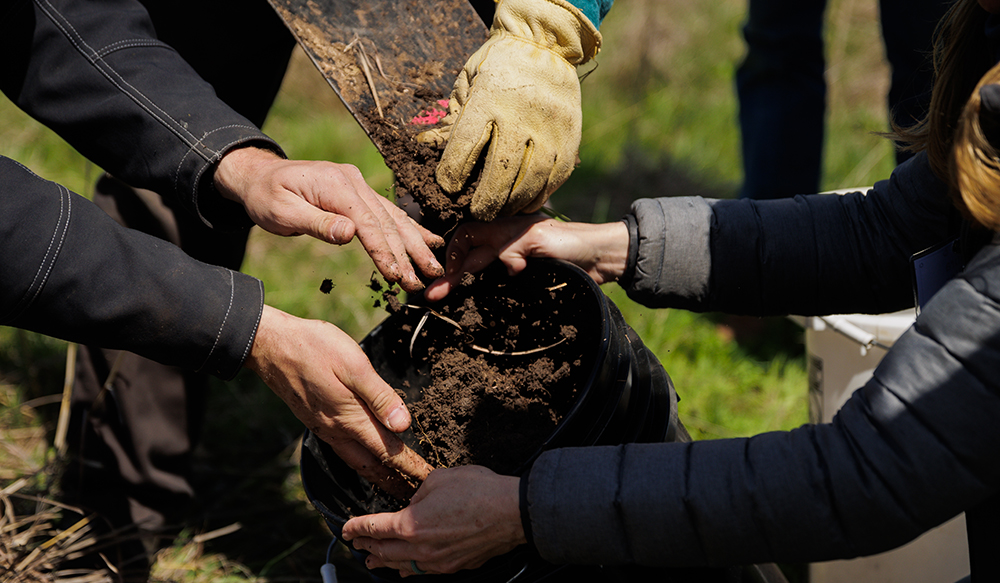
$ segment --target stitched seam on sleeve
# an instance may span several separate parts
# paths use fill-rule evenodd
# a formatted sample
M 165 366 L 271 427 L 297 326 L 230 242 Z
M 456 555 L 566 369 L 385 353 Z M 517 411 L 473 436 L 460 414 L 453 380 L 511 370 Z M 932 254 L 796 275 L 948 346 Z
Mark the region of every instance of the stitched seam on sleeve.
M 95 52 L 95 57 L 99 59 L 103 59 L 110 54 L 121 50 L 144 47 L 151 48 L 164 48 L 174 50 L 164 42 L 153 39 L 139 39 L 123 40 L 117 41 L 107 46 L 100 50 Z
M 624 444 L 618 451 L 618 458 L 614 499 L 614 505 L 619 525 L 620 530 L 623 534 L 623 541 L 624 547 L 628 555 L 628 563 L 634 562 L 635 553 L 634 550 L 634 543 L 629 536 L 629 531 L 622 496 L 622 485 L 625 478 L 625 466 L 629 444 Z
M 215 340 L 212 347 L 201 366 L 198 367 L 198 371 L 202 371 L 209 362 L 214 354 L 222 335 L 222 333 L 228 321 L 228 317 L 233 307 L 235 294 L 235 278 L 232 271 L 228 271 L 230 279 L 230 298 L 225 315 L 221 324 L 218 329 Z
M 72 207 L 72 200 L 69 191 L 60 185 L 56 185 L 60 195 L 60 208 L 55 228 L 45 253 L 32 281 L 18 305 L 9 314 L 5 321 L 13 321 L 31 305 L 41 292 L 50 275 L 68 233 Z
M 258 279 L 258 288 L 261 308 L 258 312 L 257 320 L 256 320 L 254 328 L 254 333 L 248 340 L 241 358 L 241 362 L 245 362 L 253 345 L 255 338 L 263 313 L 263 302 L 264 294 L 263 283 Z
M 250 129 L 254 131 L 260 131 L 256 127 L 244 124 L 230 124 L 230 125 L 218 128 L 206 133 L 203 137 L 195 142 L 181 158 L 176 167 L 173 179 L 174 191 L 178 189 L 183 166 L 188 157 L 188 154 L 195 153 L 198 145 L 202 145 L 206 138 L 214 133 L 228 129 L 237 128 L 241 128 Z M 221 153 L 226 151 L 232 146 L 241 142 L 243 140 L 232 140 L 217 150 L 214 150 L 214 156 L 207 161 L 211 163 L 221 159 Z M 192 185 L 195 203 L 197 206 L 197 190 L 203 176 L 209 165 L 205 165 L 196 175 Z
M 66 18 L 62 16 L 48 0 L 35 0 L 36 4 L 63 33 L 65 37 L 78 51 L 98 71 L 110 82 L 124 94 L 192 148 L 200 142 L 178 122 L 170 117 L 167 113 L 158 107 L 140 91 L 126 82 L 100 55 L 85 43 Z M 149 104 L 144 103 L 136 96 L 142 96 Z M 213 151 L 213 156 L 218 154 Z

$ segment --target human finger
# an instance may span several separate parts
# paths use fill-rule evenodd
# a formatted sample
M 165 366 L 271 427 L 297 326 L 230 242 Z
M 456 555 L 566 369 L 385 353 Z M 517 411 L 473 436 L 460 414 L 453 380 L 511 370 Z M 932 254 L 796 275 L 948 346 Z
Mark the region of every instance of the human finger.
M 405 476 L 410 476 L 422 481 L 433 468 L 411 448 L 406 446 L 396 434 L 410 427 L 411 417 L 398 393 L 380 377 L 358 347 L 355 359 L 347 355 L 351 363 L 350 367 L 337 372 L 340 381 L 362 401 L 373 418 L 369 423 L 364 423 L 353 430 L 358 441 L 377 458 L 379 464 L 395 470 Z M 362 465 L 360 457 L 355 463 Z
M 384 197 L 380 197 L 380 201 L 391 219 L 394 223 L 403 243 L 404 249 L 404 259 L 409 258 L 426 277 L 435 278 L 444 275 L 444 270 L 432 250 L 442 247 L 445 243 L 443 238 L 422 226 L 410 217 L 406 212 Z
M 386 436 L 385 448 L 370 448 L 357 441 L 338 439 L 331 440 L 330 444 L 336 454 L 361 477 L 371 483 L 376 484 L 396 499 L 409 500 L 413 497 L 420 484 L 433 469 L 421 456 L 401 442 L 396 436 Z M 384 457 L 380 452 L 395 452 Z M 316 435 L 325 440 L 321 431 Z

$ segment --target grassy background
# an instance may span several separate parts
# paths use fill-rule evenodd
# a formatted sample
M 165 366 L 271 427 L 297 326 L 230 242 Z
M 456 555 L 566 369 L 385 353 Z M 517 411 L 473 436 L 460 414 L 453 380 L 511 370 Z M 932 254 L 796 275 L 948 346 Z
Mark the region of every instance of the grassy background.
M 733 73 L 744 51 L 739 30 L 745 7 L 744 0 L 619 0 L 601 28 L 606 42 L 596 67 L 583 82 L 584 128 L 580 167 L 552 200 L 554 208 L 579 221 L 617 220 L 635 197 L 680 195 L 734 196 L 741 178 Z M 217 383 L 212 392 L 212 411 L 198 458 L 198 479 L 202 492 L 202 522 L 161 555 L 153 575 L 170 580 L 315 580 L 328 537 L 298 487 L 293 446 L 301 428 L 268 389 L 247 373 L 228 384 Z M 786 319 L 730 320 L 720 315 L 648 309 L 631 302 L 616 286 L 605 287 L 608 294 L 669 372 L 681 397 L 681 417 L 697 439 L 740 436 L 797 426 L 807 421 L 807 385 L 801 331 Z M 828 12 L 828 74 L 830 101 L 823 185 L 828 189 L 869 184 L 888 175 L 893 163 L 889 144 L 871 133 L 885 129 L 887 72 L 883 61 L 875 0 L 831 0 Z M 265 282 L 268 303 L 300 316 L 329 320 L 359 340 L 384 317 L 366 284 L 372 272 L 370 262 L 356 244 L 333 248 L 305 238 L 282 239 L 255 230 L 244 269 Z M 21 477 L 34 477 L 38 489 L 44 492 L 52 453 L 49 444 L 64 372 L 65 342 L 0 327 L 0 489 Z M 298 53 L 264 130 L 281 142 L 291 157 L 349 162 L 358 166 L 374 189 L 389 194 L 393 177 L 370 142 L 311 65 Z M 0 104 L 0 154 L 17 159 L 41 175 L 86 195 L 99 171 L 67 145 L 5 101 Z M 235 533 L 205 541 L 194 535 L 239 522 L 243 528 Z M 320 294 L 319 283 L 328 277 L 337 284 L 332 294 Z

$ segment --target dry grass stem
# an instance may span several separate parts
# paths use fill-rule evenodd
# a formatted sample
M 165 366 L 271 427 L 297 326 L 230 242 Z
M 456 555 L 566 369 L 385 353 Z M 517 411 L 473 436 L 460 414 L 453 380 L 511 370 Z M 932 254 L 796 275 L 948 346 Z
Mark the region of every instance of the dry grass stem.
M 17 491 L 30 485 L 30 481 L 22 479 L 0 491 L 0 572 L 4 573 L 3 583 L 112 583 L 114 570 L 110 565 L 104 569 L 68 569 L 61 567 L 65 562 L 82 556 L 85 552 L 96 551 L 114 542 L 111 538 L 96 536 L 93 532 L 90 518 L 83 518 L 64 530 L 59 529 L 58 524 L 62 517 L 62 509 L 68 507 L 43 497 L 21 494 Z M 30 507 L 23 502 L 35 502 Z
M 344 48 L 344 52 L 353 49 L 362 67 L 363 72 L 372 94 L 380 119 L 384 119 L 384 114 L 380 102 L 377 90 L 372 77 L 369 60 L 363 45 L 363 41 L 356 35 L 354 39 Z M 379 63 L 379 70 L 381 73 L 381 67 Z
M 411 338 L 409 350 L 410 357 L 412 358 L 415 341 L 427 320 L 432 315 L 450 324 L 460 330 L 465 330 L 460 324 L 452 319 L 447 317 L 428 307 L 405 304 L 404 307 L 418 309 L 424 309 L 426 311 L 415 328 Z M 475 351 L 498 356 L 522 356 L 536 353 L 548 350 L 565 342 L 566 338 L 563 338 L 558 341 L 550 345 L 531 349 L 523 351 L 515 351 L 511 352 L 497 351 L 479 346 L 471 343 L 467 345 Z M 548 289 L 557 289 L 565 285 L 565 283 Z

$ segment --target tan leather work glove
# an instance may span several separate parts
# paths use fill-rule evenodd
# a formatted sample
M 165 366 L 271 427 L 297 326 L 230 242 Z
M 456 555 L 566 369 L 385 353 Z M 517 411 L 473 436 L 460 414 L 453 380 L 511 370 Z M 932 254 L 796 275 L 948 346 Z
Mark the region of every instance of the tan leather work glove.
M 442 119 L 442 126 L 418 135 L 419 142 L 447 144 L 435 175 L 440 186 L 449 193 L 461 192 L 484 147 L 489 144 L 481 179 L 472 199 L 471 212 L 477 220 L 490 221 L 498 216 L 537 211 L 570 174 L 576 165 L 582 125 L 580 86 L 575 68 L 598 54 L 602 35 L 579 9 L 564 0 L 498 0 L 490 37 L 470 58 L 456 80 L 449 102 L 449 114 Z

